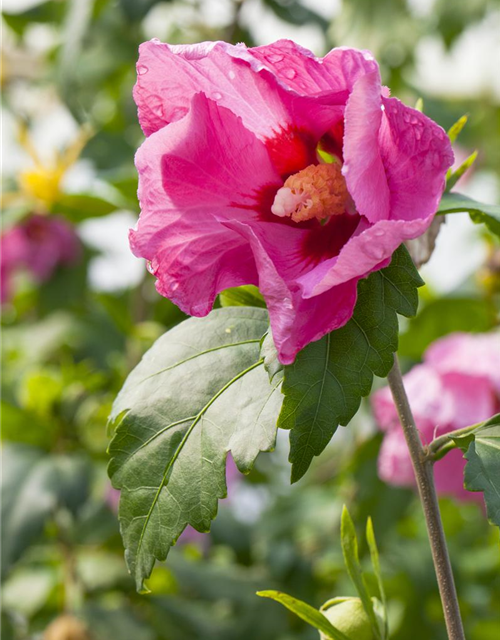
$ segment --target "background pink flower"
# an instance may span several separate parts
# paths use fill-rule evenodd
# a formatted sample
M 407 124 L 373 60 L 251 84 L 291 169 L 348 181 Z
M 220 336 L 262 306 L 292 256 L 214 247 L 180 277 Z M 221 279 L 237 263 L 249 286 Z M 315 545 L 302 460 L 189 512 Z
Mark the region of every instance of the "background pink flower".
M 174 47 L 154 41 L 141 44 L 134 95 L 142 128 L 148 137 L 136 155 L 142 216 L 129 237 L 134 254 L 148 260 L 160 293 L 174 301 L 185 313 L 201 316 L 208 314 L 218 293 L 228 287 L 250 284 L 259 286 L 269 310 L 274 339 L 282 362 L 291 363 L 300 349 L 350 320 L 356 300 L 357 281 L 388 264 L 395 249 L 406 239 L 417 237 L 430 225 L 443 189 L 446 170 L 454 160 L 446 133 L 423 114 L 400 103 L 381 84 L 378 66 L 370 52 L 343 48 L 334 49 L 321 60 L 289 40 L 251 49 L 218 42 Z M 333 162 L 324 165 L 325 151 Z
M 1 300 L 2 304 L 10 299 L 12 294 L 12 290 L 11 279 L 13 274 L 20 266 L 25 264 L 28 258 L 28 246 L 23 229 L 19 226 L 14 226 L 1 236 L 0 241 L 0 272 Z
M 72 226 L 61 218 L 43 215 L 33 214 L 21 223 L 12 227 L 3 234 L 0 239 L 0 253 L 1 299 L 2 303 L 8 301 L 12 294 L 12 278 L 17 271 L 28 271 L 36 282 L 43 282 L 49 279 L 56 267 L 60 264 L 72 264 L 79 258 L 81 251 L 80 242 Z
M 500 333 L 478 334 L 455 333 L 434 342 L 426 351 L 423 364 L 416 366 L 403 377 L 412 410 L 423 442 L 428 443 L 436 436 L 489 419 L 500 407 L 500 365 Z M 408 451 L 389 388 L 385 387 L 373 395 L 372 404 L 377 423 L 386 432 L 379 456 L 379 474 L 382 479 L 391 484 L 402 486 L 414 486 L 415 482 Z M 466 491 L 463 486 L 463 471 L 465 463 L 462 452 L 455 449 L 434 465 L 436 486 L 439 493 L 467 500 L 481 499 L 482 495 Z

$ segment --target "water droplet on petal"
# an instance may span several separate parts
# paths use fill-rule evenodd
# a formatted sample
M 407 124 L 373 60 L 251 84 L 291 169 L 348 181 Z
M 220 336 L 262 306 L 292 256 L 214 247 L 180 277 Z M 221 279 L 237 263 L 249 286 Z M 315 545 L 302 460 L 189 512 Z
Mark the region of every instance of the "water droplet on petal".
M 228 76 L 231 80 L 234 80 L 236 76 L 237 75 L 233 72 L 235 71 L 229 71 Z
M 150 39 L 152 40 L 150 41 L 155 44 L 161 44 L 161 43 L 160 39 L 155 37 L 155 38 Z
M 372 258 L 377 260 L 381 260 L 384 256 L 384 250 L 383 246 L 381 246 L 374 244 L 367 244 L 365 247 L 365 252 Z
M 271 63 L 273 64 L 281 62 L 284 58 L 284 56 L 280 54 L 270 54 L 267 56 L 267 60 Z
M 137 71 L 138 75 L 143 75 L 147 73 L 148 71 L 148 67 L 144 65 L 140 65 L 137 67 Z
M 159 104 L 158 105 L 154 105 L 152 106 L 152 110 L 154 113 L 156 115 L 161 118 L 165 117 L 164 116 L 164 112 L 163 105 Z
M 385 106 L 382 104 L 380 108 L 381 108 L 382 111 L 385 111 Z
M 420 140 L 422 136 L 421 131 L 420 129 L 416 129 L 415 132 L 415 136 L 416 140 Z
M 293 79 L 296 77 L 297 73 L 294 69 L 290 68 L 284 71 L 284 73 L 285 77 L 289 79 Z
M 212 98 L 213 100 L 217 101 L 222 99 L 222 94 L 218 92 L 214 92 L 216 93 L 213 93 Z

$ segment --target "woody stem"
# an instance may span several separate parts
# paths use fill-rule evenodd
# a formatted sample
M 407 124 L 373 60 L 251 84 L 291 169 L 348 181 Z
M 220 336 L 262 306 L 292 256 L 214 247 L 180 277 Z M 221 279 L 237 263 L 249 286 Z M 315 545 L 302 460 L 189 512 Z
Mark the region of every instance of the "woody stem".
M 417 430 L 404 386 L 397 356 L 395 354 L 393 367 L 387 377 L 410 454 L 419 494 L 425 517 L 432 554 L 449 640 L 465 640 L 463 627 L 450 559 L 445 538 L 433 475 L 433 461 L 426 455 Z

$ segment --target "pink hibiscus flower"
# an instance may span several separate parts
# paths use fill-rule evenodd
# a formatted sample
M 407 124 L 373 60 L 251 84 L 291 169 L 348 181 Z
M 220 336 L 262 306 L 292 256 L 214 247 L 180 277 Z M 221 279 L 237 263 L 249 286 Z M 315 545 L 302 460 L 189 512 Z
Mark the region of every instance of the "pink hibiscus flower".
M 49 279 L 56 268 L 60 264 L 70 264 L 76 261 L 80 255 L 81 250 L 80 243 L 71 225 L 58 217 L 33 214 L 21 223 L 12 227 L 3 234 L 0 239 L 0 261 L 1 299 L 2 303 L 8 301 L 12 294 L 12 279 L 16 272 L 23 271 L 28 271 L 35 281 L 40 283 Z
M 141 45 L 134 93 L 141 125 L 147 139 L 136 154 L 142 215 L 129 236 L 134 255 L 147 259 L 159 292 L 177 304 L 186 313 L 200 317 L 208 314 L 219 291 L 244 284 L 256 284 L 266 300 L 275 342 L 282 362 L 291 363 L 300 349 L 346 323 L 353 314 L 358 280 L 389 263 L 392 253 L 404 240 L 422 235 L 431 222 L 443 190 L 446 171 L 454 159 L 446 133 L 426 116 L 391 97 L 381 84 L 378 66 L 370 52 L 338 47 L 321 59 L 290 41 L 249 49 L 220 42 L 175 47 L 154 40 Z
M 429 347 L 424 356 L 424 363 L 416 366 L 404 376 L 404 382 L 416 423 L 424 443 L 429 443 L 433 437 L 486 420 L 500 410 L 500 333 L 476 334 L 455 333 L 438 340 Z M 379 456 L 379 475 L 386 482 L 400 486 L 414 486 L 415 482 L 408 450 L 389 388 L 385 387 L 373 395 L 372 403 L 377 423 L 386 432 Z M 434 465 L 436 487 L 440 494 L 451 495 L 463 500 L 482 500 L 481 494 L 466 491 L 463 486 L 463 471 L 465 463 L 461 450 L 453 450 Z

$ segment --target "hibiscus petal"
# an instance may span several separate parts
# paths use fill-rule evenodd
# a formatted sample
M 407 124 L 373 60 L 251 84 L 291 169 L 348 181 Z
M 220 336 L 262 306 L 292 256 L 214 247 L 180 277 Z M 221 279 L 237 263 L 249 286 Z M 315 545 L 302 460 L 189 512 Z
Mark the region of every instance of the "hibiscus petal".
M 289 40 L 279 40 L 271 44 L 249 49 L 249 53 L 269 69 L 286 85 L 298 93 L 306 95 L 311 95 L 326 91 L 336 91 L 351 90 L 356 80 L 362 76 L 378 69 L 378 65 L 370 52 L 341 47 L 333 49 L 323 58 L 317 58 L 312 52 Z
M 255 265 L 248 243 L 238 234 L 221 225 L 216 218 L 256 218 L 259 207 L 259 189 L 276 189 L 282 184 L 271 163 L 265 145 L 244 127 L 240 119 L 202 94 L 196 94 L 193 99 L 187 116 L 150 136 L 136 154 L 136 164 L 139 174 L 139 196 L 142 211 L 136 230 L 131 231 L 130 240 L 133 253 L 151 262 L 151 269 L 158 279 L 157 289 L 190 315 L 204 315 L 208 313 L 218 292 L 228 287 L 258 283 Z
M 318 340 L 328 333 L 345 324 L 352 315 L 357 295 L 357 280 L 352 280 L 311 299 L 304 299 L 293 281 L 295 270 L 301 268 L 301 261 L 294 261 L 293 254 L 299 252 L 307 230 L 294 230 L 281 225 L 263 224 L 250 224 L 246 222 L 233 220 L 222 223 L 227 227 L 239 232 L 251 245 L 259 276 L 258 286 L 267 303 L 273 336 L 280 360 L 283 364 L 291 364 L 299 351 L 311 342 Z M 281 233 L 290 234 L 284 244 L 287 248 L 287 258 L 292 257 L 291 261 L 287 259 L 272 240 L 272 226 L 279 228 Z
M 345 104 L 347 92 L 343 89 L 330 90 L 316 99 L 291 92 L 242 45 L 235 46 L 221 42 L 207 42 L 194 45 L 179 45 L 173 46 L 154 41 L 142 43 L 137 67 L 137 82 L 134 88 L 134 96 L 138 109 L 139 120 L 145 134 L 149 135 L 170 123 L 179 120 L 187 113 L 193 94 L 200 92 L 242 118 L 244 125 L 262 139 L 271 139 L 289 131 L 304 130 L 317 139 L 343 115 L 331 107 Z
M 434 369 L 424 364 L 413 367 L 403 378 L 405 387 L 418 428 L 424 435 L 425 439 L 432 439 L 434 430 L 437 425 L 445 426 L 453 417 L 453 409 L 444 391 L 442 379 Z M 399 419 L 396 407 L 389 387 L 384 387 L 373 394 L 371 400 L 376 422 L 381 429 L 388 430 L 399 428 Z
M 392 485 L 403 487 L 416 487 L 416 483 L 409 453 L 402 429 L 398 428 L 385 435 L 380 451 L 378 461 L 378 472 L 381 479 Z M 461 450 L 452 450 L 443 458 L 434 464 L 434 477 L 437 493 L 442 496 L 449 496 L 462 501 L 482 502 L 482 494 L 465 490 L 463 480 L 465 462 Z
M 415 478 L 407 445 L 401 427 L 392 430 L 384 436 L 378 459 L 378 473 L 380 478 L 389 484 L 402 487 L 411 487 L 415 486 Z
M 379 147 L 379 131 L 382 118 L 382 102 L 380 76 L 378 69 L 359 78 L 355 84 L 348 100 L 345 113 L 344 160 L 342 171 L 345 177 L 348 189 L 356 205 L 357 211 L 371 222 L 388 219 L 390 214 L 390 198 L 389 189 Z
M 404 240 L 417 237 L 425 231 L 430 223 L 428 218 L 408 221 L 398 220 L 383 220 L 373 225 L 369 225 L 366 221 L 361 220 L 356 231 L 343 247 L 338 256 L 323 261 L 314 269 L 299 278 L 299 283 L 303 291 L 303 295 L 308 298 L 323 293 L 331 287 L 347 281 L 354 277 L 361 278 L 365 277 L 375 270 L 381 269 L 389 264 L 392 255 L 397 248 Z
M 406 106 L 394 98 L 382 98 L 384 109 L 384 115 L 380 129 L 380 151 L 384 165 L 390 192 L 390 218 L 409 221 L 418 219 L 425 220 L 430 224 L 433 215 L 436 211 L 445 186 L 446 171 L 453 163 L 454 157 L 449 140 L 443 129 L 419 111 Z
M 500 332 L 473 335 L 461 332 L 457 332 L 440 339 L 431 345 L 427 350 L 424 357 L 427 362 L 442 374 L 458 373 L 488 380 L 496 391 L 500 392 Z

